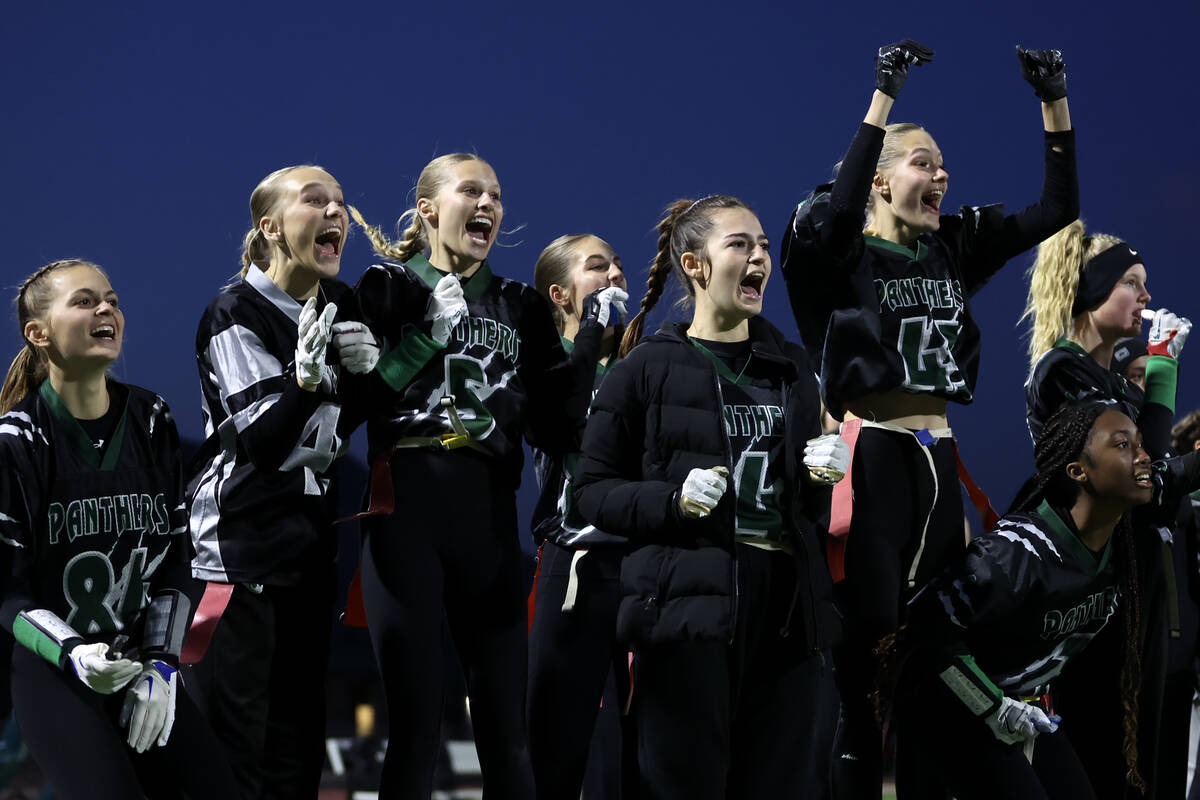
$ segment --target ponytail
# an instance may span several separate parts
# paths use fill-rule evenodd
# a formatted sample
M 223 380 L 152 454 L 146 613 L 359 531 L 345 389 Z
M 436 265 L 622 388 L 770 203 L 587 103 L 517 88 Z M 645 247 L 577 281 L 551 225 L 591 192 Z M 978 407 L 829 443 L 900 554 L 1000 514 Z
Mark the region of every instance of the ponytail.
M 1085 226 L 1081 220 L 1076 220 L 1038 245 L 1036 260 L 1029 272 L 1029 287 L 1025 310 L 1019 322 L 1031 317 L 1032 323 L 1028 350 L 1031 370 L 1042 355 L 1053 347 L 1054 343 L 1070 331 L 1072 321 L 1071 310 L 1078 287 L 1083 264 Z
M 9 368 L 0 393 L 0 414 L 6 414 L 29 393 L 35 390 L 48 377 L 48 367 L 46 357 L 38 350 L 27 343 L 14 358 Z
M 348 209 L 353 219 L 364 231 L 377 254 L 385 258 L 406 262 L 414 256 L 424 252 L 428 247 L 428 240 L 424 230 L 423 223 L 415 208 L 408 211 L 399 218 L 398 226 L 402 226 L 407 218 L 411 219 L 400 242 L 390 241 L 379 227 L 370 225 L 356 207 L 350 205 Z

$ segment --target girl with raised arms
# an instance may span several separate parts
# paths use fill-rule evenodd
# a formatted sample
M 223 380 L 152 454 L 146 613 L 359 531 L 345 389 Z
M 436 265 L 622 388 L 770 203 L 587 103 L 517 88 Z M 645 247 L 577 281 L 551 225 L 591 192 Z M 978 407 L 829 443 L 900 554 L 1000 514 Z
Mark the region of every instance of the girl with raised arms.
M 205 654 L 197 629 L 189 657 L 199 658 L 190 682 L 227 752 L 245 797 L 316 797 L 324 754 L 325 712 L 323 697 L 333 608 L 335 539 L 332 526 L 331 465 L 344 448 L 337 369 L 325 364 L 333 317 L 348 287 L 336 279 L 349 222 L 340 185 L 324 168 L 305 165 L 278 169 L 260 182 L 250 197 L 251 229 L 245 236 L 241 276 L 221 290 L 200 319 L 196 340 L 206 437 L 188 490 L 196 577 L 209 582 L 201 609 L 213 624 L 208 604 L 226 602 Z
M 820 354 L 823 395 L 833 417 L 854 422 L 842 430 L 856 448 L 849 481 L 835 489 L 829 556 L 847 626 L 846 643 L 836 655 L 843 707 L 834 763 L 836 797 L 862 800 L 881 795 L 881 738 L 869 700 L 876 666 L 871 653 L 881 637 L 897 629 L 906 599 L 965 547 L 955 445 L 946 416 L 947 402 L 971 403 L 979 363 L 980 335 L 967 302 L 1005 262 L 1068 224 L 1078 213 L 1078 191 L 1063 62 L 1058 51 L 1018 51 L 1022 72 L 1042 101 L 1046 170 L 1040 201 L 1015 214 L 1005 215 L 1000 206 L 967 207 L 947 215 L 940 210 L 949 183 L 940 148 L 927 131 L 911 123 L 887 124 L 888 115 L 911 66 L 929 62 L 933 52 L 909 40 L 880 48 L 876 62 L 876 88 L 867 113 L 832 184 L 821 186 L 796 209 L 784 238 L 783 268 L 798 326 L 810 353 Z
M 540 800 L 578 800 L 583 786 L 593 734 L 601 735 L 597 720 L 606 683 L 611 673 L 621 698 L 628 693 L 627 649 L 615 640 L 615 617 L 620 596 L 619 571 L 628 540 L 595 528 L 580 517 L 573 498 L 573 483 L 579 457 L 576 446 L 569 452 L 534 452 L 541 495 L 533 514 L 532 529 L 539 547 L 536 580 L 531 601 L 527 711 L 532 767 Z M 559 236 L 544 249 L 535 264 L 535 287 L 550 305 L 565 348 L 586 347 L 598 352 L 593 383 L 581 383 L 571 401 L 580 439 L 592 395 L 614 364 L 628 295 L 621 260 L 606 241 L 590 234 Z M 590 765 L 590 773 L 602 776 L 606 786 L 628 785 L 619 758 L 623 748 L 602 742 L 603 762 Z
M 12 701 L 22 736 L 57 796 L 67 800 L 153 798 L 236 796 L 233 778 L 216 740 L 180 684 L 177 672 L 190 606 L 183 477 L 178 435 L 170 410 L 157 394 L 110 378 L 106 371 L 121 353 L 126 321 L 107 275 L 93 263 L 74 259 L 48 263 L 24 281 L 16 299 L 24 346 L 7 372 L 0 401 L 0 550 L 5 578 L 0 620 L 17 642 L 12 653 Z
M 372 476 L 369 507 L 363 523 L 362 598 L 393 724 L 381 780 L 381 796 L 425 800 L 431 793 L 443 699 L 442 631 L 448 625 L 466 678 L 486 796 L 522 800 L 535 796 L 524 720 L 527 671 L 527 617 L 515 498 L 523 461 L 522 438 L 544 451 L 570 447 L 574 426 L 564 402 L 576 384 L 545 300 L 530 286 L 494 275 L 487 260 L 503 219 L 500 184 L 491 166 L 476 155 L 457 153 L 434 158 L 419 175 L 403 241 L 394 244 L 356 215 L 380 255 L 391 260 L 369 267 L 355 289 L 357 316 L 379 339 L 382 355 L 370 367 L 364 392 Z M 577 344 L 571 358 L 581 365 L 579 381 L 591 387 L 598 355 Z
M 618 636 L 634 647 L 636 676 L 633 704 L 637 730 L 639 779 L 647 798 L 821 797 L 826 787 L 835 714 L 833 678 L 827 654 L 838 633 L 829 577 L 813 521 L 828 504 L 828 488 L 810 479 L 803 460 L 806 440 L 819 434 L 820 407 L 815 380 L 804 349 L 786 341 L 759 313 L 772 264 L 758 217 L 739 199 L 718 195 L 674 202 L 659 225 L 659 244 L 641 308 L 624 335 L 621 360 L 609 373 L 592 404 L 575 485 L 579 513 L 600 530 L 630 539 L 632 549 L 621 568 L 622 598 L 617 618 Z M 636 347 L 647 314 L 656 305 L 673 271 L 695 305 L 690 323 L 668 323 Z M 825 440 L 826 450 L 809 465 L 845 468 L 845 451 Z

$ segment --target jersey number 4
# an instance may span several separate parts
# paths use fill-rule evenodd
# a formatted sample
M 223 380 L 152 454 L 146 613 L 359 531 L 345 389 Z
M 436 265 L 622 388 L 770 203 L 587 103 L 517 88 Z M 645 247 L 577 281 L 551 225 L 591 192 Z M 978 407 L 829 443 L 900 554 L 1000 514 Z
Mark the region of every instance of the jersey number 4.
M 899 339 L 897 346 L 905 366 L 905 387 L 919 391 L 937 391 L 952 395 L 964 390 L 966 386 L 953 355 L 953 349 L 957 340 L 959 328 L 958 320 L 935 320 L 923 316 L 903 319 L 900 324 Z

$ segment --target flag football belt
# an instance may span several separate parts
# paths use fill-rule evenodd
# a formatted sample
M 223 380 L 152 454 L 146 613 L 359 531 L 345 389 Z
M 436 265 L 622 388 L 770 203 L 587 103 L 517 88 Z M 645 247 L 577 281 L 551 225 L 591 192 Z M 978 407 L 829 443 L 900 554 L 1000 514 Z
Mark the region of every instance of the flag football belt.
M 926 458 L 933 482 L 933 497 L 921 531 L 920 540 L 907 576 L 907 588 L 914 588 L 916 575 L 926 541 L 929 523 L 939 496 L 940 486 L 931 449 L 939 439 L 950 439 L 954 448 L 958 477 L 979 513 L 986 530 L 991 530 L 1000 518 L 992 507 L 989 499 L 971 477 L 962 460 L 950 427 L 915 430 L 892 424 L 855 418 L 840 425 L 840 436 L 851 449 L 851 460 L 843 477 L 833 488 L 827 552 L 827 561 L 834 581 L 839 582 L 845 578 L 845 551 L 853 510 L 853 489 L 852 484 L 853 462 L 859 434 L 863 427 L 880 429 L 914 437 Z

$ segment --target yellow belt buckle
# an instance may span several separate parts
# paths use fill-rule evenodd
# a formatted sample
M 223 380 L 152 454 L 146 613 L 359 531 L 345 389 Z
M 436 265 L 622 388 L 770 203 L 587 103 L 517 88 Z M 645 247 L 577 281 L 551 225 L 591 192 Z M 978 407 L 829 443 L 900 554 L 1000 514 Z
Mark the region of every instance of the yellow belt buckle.
M 439 435 L 440 445 L 444 450 L 450 450 L 465 446 L 469 444 L 470 436 L 450 432 Z

